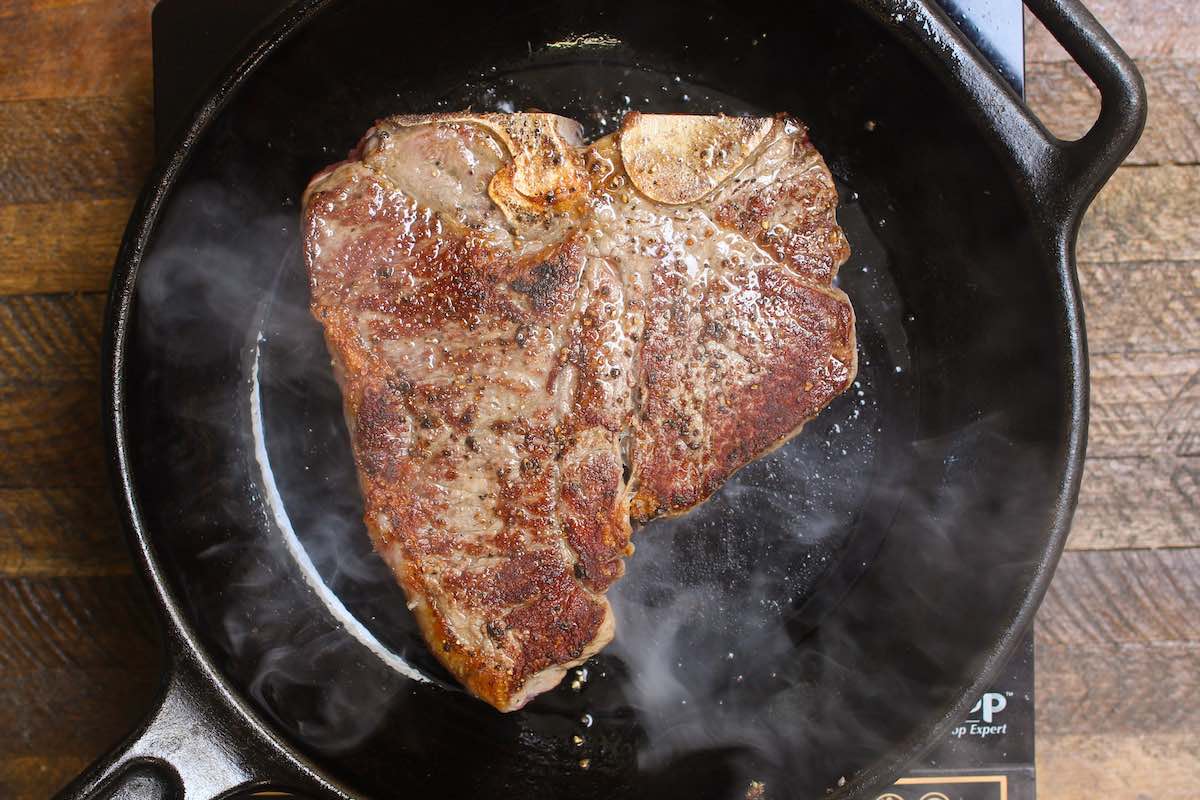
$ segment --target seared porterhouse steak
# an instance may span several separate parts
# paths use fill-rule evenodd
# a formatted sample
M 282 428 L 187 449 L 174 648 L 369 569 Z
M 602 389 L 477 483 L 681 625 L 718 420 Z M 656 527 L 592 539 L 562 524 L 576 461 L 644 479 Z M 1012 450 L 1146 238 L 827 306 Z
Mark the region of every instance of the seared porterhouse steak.
M 585 146 L 576 123 L 553 114 L 467 114 L 388 118 L 371 129 L 351 158 L 316 175 L 305 194 L 305 241 L 314 312 L 325 331 L 341 386 L 374 545 L 396 574 L 432 651 L 472 693 L 503 711 L 519 708 L 612 640 L 615 625 L 605 591 L 623 572 L 623 558 L 631 553 L 630 522 L 683 511 L 708 497 L 739 467 L 782 443 L 852 382 L 856 367 L 854 317 L 848 298 L 830 282 L 849 249 L 834 217 L 836 196 L 831 177 L 800 123 L 787 119 L 628 115 L 617 133 Z

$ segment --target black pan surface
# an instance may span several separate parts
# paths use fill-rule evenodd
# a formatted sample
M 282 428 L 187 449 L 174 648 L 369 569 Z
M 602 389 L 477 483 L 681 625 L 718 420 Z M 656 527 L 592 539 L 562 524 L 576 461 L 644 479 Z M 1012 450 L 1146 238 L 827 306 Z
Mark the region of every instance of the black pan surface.
M 1053 201 L 1009 137 L 1020 136 L 978 110 L 981 87 L 1007 97 L 942 18 L 920 6 L 822 1 L 769 9 L 723 3 L 427 5 L 350 0 L 308 4 L 218 92 L 136 213 L 113 290 L 112 436 L 134 539 L 166 611 L 177 671 L 166 695 L 184 715 L 234 730 L 218 750 L 228 780 L 203 783 L 154 744 L 169 726 L 161 713 L 131 740 L 130 752 L 176 762 L 172 782 L 196 796 L 263 780 L 315 792 L 387 797 L 741 798 L 758 781 L 775 797 L 860 797 L 893 777 L 973 696 L 1031 616 L 1061 547 L 1076 489 L 1084 436 L 1086 377 L 1078 303 L 1069 252 L 1079 214 L 1100 182 L 1070 174 Z M 840 218 L 855 253 L 838 278 L 858 311 L 859 381 L 786 447 L 746 468 L 696 512 L 639 529 L 627 576 L 613 590 L 619 637 L 611 647 L 522 711 L 504 716 L 463 693 L 427 652 L 395 584 L 367 540 L 339 397 L 318 326 L 310 317 L 298 236 L 299 197 L 309 176 L 347 151 L 374 119 L 393 112 L 546 109 L 581 120 L 593 136 L 612 130 L 626 110 L 795 114 L 807 121 L 840 186 Z M 79 783 L 79 797 L 116 773 L 121 758 Z

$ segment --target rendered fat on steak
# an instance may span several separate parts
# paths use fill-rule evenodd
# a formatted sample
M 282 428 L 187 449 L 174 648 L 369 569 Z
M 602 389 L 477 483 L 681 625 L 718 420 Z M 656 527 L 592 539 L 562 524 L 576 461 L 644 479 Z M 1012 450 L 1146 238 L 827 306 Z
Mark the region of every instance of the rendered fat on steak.
M 738 468 L 787 440 L 853 381 L 856 369 L 854 315 L 846 295 L 830 285 L 849 248 L 834 216 L 837 198 L 831 176 L 800 123 L 792 119 L 628 114 L 618 132 L 587 145 L 576 122 L 551 114 L 465 114 L 393 117 L 376 124 L 346 161 L 318 173 L 305 192 L 305 247 L 314 314 L 322 324 L 341 387 L 372 540 L 402 586 L 425 638 L 438 658 L 470 692 L 503 711 L 517 709 L 603 647 L 614 635 L 613 614 L 605 595 L 631 553 L 631 522 L 680 513 L 709 497 Z

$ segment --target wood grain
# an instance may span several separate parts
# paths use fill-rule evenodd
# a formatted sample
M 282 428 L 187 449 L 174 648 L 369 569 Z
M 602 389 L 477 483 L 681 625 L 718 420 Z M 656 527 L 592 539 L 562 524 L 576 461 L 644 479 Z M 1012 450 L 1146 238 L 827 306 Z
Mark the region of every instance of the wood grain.
M 23 203 L 0 205 L 0 245 L 7 256 L 0 264 L 0 295 L 57 292 L 101 292 L 107 289 L 114 262 L 133 201 L 128 199 L 56 203 Z
M 1145 59 L 1137 63 L 1145 81 L 1149 102 L 1149 114 L 1144 134 L 1125 163 L 1139 165 L 1200 163 L 1200 61 L 1181 61 L 1162 59 Z M 1029 63 L 1026 73 L 1026 101 L 1032 111 L 1059 137 L 1070 140 L 1077 139 L 1087 131 L 1099 111 L 1099 92 L 1077 66 L 1068 62 Z
M 1050 800 L 1125 800 L 1175 800 L 1195 797 L 1200 767 L 1200 740 L 1191 729 L 1157 734 L 1109 734 L 1102 724 L 1084 734 L 1046 735 L 1039 730 L 1036 743 L 1038 796 Z
M 0 717 L 13 735 L 0 738 L 0 759 L 37 755 L 81 755 L 93 757 L 116 741 L 148 707 L 160 680 L 160 658 L 155 625 L 139 579 L 127 576 L 111 578 L 0 579 Z
M 1119 644 L 1146 644 L 1170 642 L 1200 644 L 1200 617 L 1195 612 L 1200 606 L 1200 548 L 1183 549 L 1129 550 L 1110 552 L 1069 552 L 1064 554 L 1037 618 L 1037 643 L 1058 654 L 1053 648 L 1074 647 L 1096 648 Z
M 89 759 L 81 755 L 69 755 L 0 757 L 0 797 L 22 800 L 26 798 L 41 800 L 76 776 L 90 763 Z
M 0 140 L 0 203 L 63 203 L 83 200 L 118 199 L 128 200 L 137 193 L 152 163 L 152 122 L 149 95 L 133 98 L 101 97 L 0 102 L 0 129 L 6 133 Z
M 1200 166 L 1157 166 L 1153 167 L 1121 167 L 1101 191 L 1084 219 L 1078 239 L 1077 252 L 1080 261 L 1118 262 L 1141 261 L 1200 261 L 1200 227 L 1195 223 L 1200 217 Z
M 1200 261 L 1158 261 L 1152 262 L 1099 263 L 1086 261 L 1079 266 L 1079 277 L 1085 308 L 1089 352 L 1093 356 L 1113 354 L 1150 353 L 1188 354 L 1200 351 Z
M 95 382 L 76 381 L 52 385 L 28 385 L 0 384 L 0 451 L 5 455 L 0 461 L 0 488 L 92 487 L 106 485 L 106 456 L 100 428 L 99 390 Z
M 105 302 L 104 294 L 59 294 L 0 297 L 0 382 L 43 383 L 98 379 L 100 341 Z
M 1090 457 L 1086 460 L 1079 501 L 1067 545 L 1070 549 L 1200 546 L 1200 463 L 1194 458 L 1184 458 L 1167 454 L 1152 453 L 1130 458 L 1103 459 Z
M 1036 650 L 1036 701 L 1039 707 L 1038 730 L 1048 735 L 1083 734 L 1100 731 L 1125 734 L 1170 733 L 1183 730 L 1193 718 L 1200 691 L 1194 677 L 1200 669 L 1200 643 L 1114 644 L 1083 646 L 1042 645 L 1039 641 Z
M 1200 351 L 1180 354 L 1164 353 L 1094 354 L 1091 359 L 1091 415 L 1089 431 L 1089 454 L 1096 458 L 1141 456 L 1152 453 L 1186 456 L 1200 455 Z
M 33 578 L 0 579 L 0 659 L 0 676 L 35 674 L 61 668 L 84 669 L 117 668 L 156 652 L 156 631 L 151 609 L 139 578 L 132 576 L 117 577 Z
M 0 717 L 12 735 L 0 738 L 0 759 L 38 754 L 42 756 L 81 755 L 89 762 L 111 748 L 147 713 L 156 695 L 161 678 L 155 655 L 147 652 L 130 653 L 124 665 L 117 667 L 90 667 L 83 672 L 78 668 L 56 668 L 27 673 L 6 673 L 0 676 Z M 47 785 L 40 797 L 47 797 L 57 786 Z
M 110 96 L 145 96 L 151 85 L 150 13 L 154 0 L 69 0 L 5 0 L 0 6 L 0 90 L 0 100 L 57 97 Z
M 1200 368 L 1200 263 L 1192 261 L 1082 262 L 1079 271 L 1086 312 L 1092 375 L 1092 415 L 1088 458 L 1068 547 L 1079 549 L 1200 545 L 1200 459 L 1196 459 L 1200 420 L 1196 385 Z
M 1161 57 L 1181 59 L 1200 59 L 1200 15 L 1197 15 L 1194 0 L 1087 0 L 1086 7 L 1108 31 L 1125 51 L 1134 58 Z M 1060 61 L 1069 58 L 1045 28 L 1026 9 L 1025 42 L 1027 61 Z
M 132 572 L 132 560 L 122 534 L 113 501 L 105 487 L 63 488 L 0 489 L 0 528 L 6 533 L 0 540 L 0 577 L 25 577 L 127 575 Z
M 1078 646 L 1041 645 L 1037 646 L 1037 743 L 1038 795 L 1051 798 L 1150 798 L 1168 800 L 1194 796 L 1200 771 L 1200 737 L 1195 736 L 1194 710 L 1200 700 L 1200 643 L 1184 643 Z

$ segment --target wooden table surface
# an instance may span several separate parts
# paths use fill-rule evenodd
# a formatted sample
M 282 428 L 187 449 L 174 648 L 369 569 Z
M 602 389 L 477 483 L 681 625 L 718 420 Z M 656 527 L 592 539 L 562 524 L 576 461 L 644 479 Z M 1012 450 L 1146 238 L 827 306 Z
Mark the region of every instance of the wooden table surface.
M 126 731 L 148 707 L 159 681 L 160 661 L 153 622 L 118 529 L 107 487 L 98 413 L 99 340 L 105 291 L 121 232 L 152 159 L 150 0 L 0 0 L 0 733 L 0 798 L 45 798 Z M 1200 12 L 1194 0 L 1090 0 L 1093 11 L 1140 64 L 1152 105 L 1143 140 L 1099 197 L 1082 228 L 1078 249 L 1092 368 L 1092 423 L 1082 493 L 1068 547 L 1036 624 L 1038 781 L 1042 798 L 1184 798 L 1200 794 Z M 1032 22 L 1027 27 L 1029 104 L 1060 135 L 1080 134 L 1095 113 L 1095 92 L 1048 35 Z

